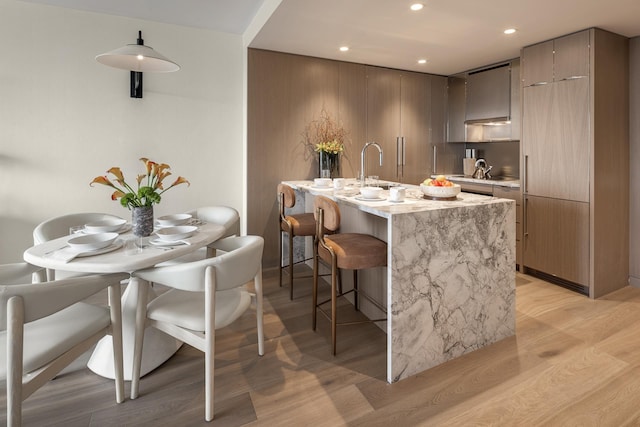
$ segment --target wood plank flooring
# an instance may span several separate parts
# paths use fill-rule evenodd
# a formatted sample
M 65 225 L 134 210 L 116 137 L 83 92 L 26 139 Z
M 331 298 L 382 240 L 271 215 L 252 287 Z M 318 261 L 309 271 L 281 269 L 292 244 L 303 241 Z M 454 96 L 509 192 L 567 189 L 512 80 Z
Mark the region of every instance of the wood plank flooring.
M 640 289 L 628 287 L 596 301 L 526 275 L 517 274 L 517 335 L 389 386 L 386 382 L 385 334 L 372 323 L 338 328 L 338 357 L 330 356 L 330 333 L 327 320 L 319 316 L 317 333 L 310 329 L 310 278 L 295 281 L 295 301 L 289 301 L 289 291 L 277 285 L 277 271 L 265 272 L 265 322 L 266 354 L 258 358 L 254 314 L 251 310 L 232 326 L 217 332 L 216 342 L 215 426 L 480 426 L 640 426 Z M 204 426 L 203 354 L 185 345 L 169 361 L 141 380 L 140 398 L 117 405 L 112 381 L 101 378 L 85 368 L 58 377 L 26 400 L 23 410 L 25 426 Z M 0 423 L 6 422 L 5 390 L 0 398 Z M 351 305 L 343 305 L 342 309 L 351 312 Z

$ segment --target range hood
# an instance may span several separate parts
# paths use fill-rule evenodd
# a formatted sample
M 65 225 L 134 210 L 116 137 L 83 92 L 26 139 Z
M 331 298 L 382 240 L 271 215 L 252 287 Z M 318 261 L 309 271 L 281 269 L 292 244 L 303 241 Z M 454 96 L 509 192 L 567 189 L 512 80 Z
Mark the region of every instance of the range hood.
M 465 124 L 505 125 L 510 123 L 511 115 L 511 68 L 510 63 L 506 63 L 479 70 L 469 72 L 467 76 L 465 117 Z

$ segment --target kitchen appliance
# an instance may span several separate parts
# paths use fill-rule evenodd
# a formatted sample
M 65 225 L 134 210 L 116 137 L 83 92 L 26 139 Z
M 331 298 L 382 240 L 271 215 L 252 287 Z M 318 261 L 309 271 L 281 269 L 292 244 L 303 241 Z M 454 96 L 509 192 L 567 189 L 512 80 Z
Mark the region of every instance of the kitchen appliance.
M 473 174 L 473 178 L 476 179 L 489 179 L 491 178 L 490 171 L 492 168 L 492 166 L 487 166 L 485 159 L 478 159 L 475 164 L 475 171 Z
M 475 167 L 476 159 L 476 149 L 465 149 L 465 157 L 463 160 L 463 172 L 465 176 L 471 176 L 474 174 L 476 166 Z

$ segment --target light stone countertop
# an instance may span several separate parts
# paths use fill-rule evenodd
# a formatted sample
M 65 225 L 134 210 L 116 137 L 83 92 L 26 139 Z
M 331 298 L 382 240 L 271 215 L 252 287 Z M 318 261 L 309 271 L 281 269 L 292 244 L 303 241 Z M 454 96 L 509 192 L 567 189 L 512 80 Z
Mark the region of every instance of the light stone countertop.
M 322 195 L 337 201 L 351 205 L 365 212 L 381 217 L 388 218 L 394 215 L 412 213 L 424 211 L 437 210 L 489 204 L 504 202 L 508 200 L 490 196 L 461 192 L 454 201 L 440 200 L 428 200 L 423 198 L 423 194 L 418 186 L 403 184 L 401 185 L 407 189 L 405 202 L 390 202 L 389 197 L 389 190 L 383 190 L 382 194 L 383 200 L 379 201 L 368 201 L 358 200 L 359 192 L 358 181 L 354 179 L 347 179 L 345 190 L 335 190 L 331 187 L 327 188 L 315 187 L 313 181 L 307 180 L 283 181 L 293 188 L 308 192 L 314 195 Z M 391 182 L 379 181 L 383 185 L 396 184 Z

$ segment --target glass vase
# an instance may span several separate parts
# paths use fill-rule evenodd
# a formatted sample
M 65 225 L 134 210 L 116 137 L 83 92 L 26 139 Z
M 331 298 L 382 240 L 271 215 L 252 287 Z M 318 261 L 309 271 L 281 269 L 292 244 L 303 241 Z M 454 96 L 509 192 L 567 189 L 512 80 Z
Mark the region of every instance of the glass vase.
M 340 169 L 340 153 L 319 152 L 319 169 L 321 178 L 333 178 L 340 177 L 341 174 Z
M 133 234 L 139 237 L 146 237 L 151 235 L 153 231 L 154 227 L 154 223 L 153 206 L 146 206 L 142 207 L 136 207 L 132 208 L 132 230 Z

